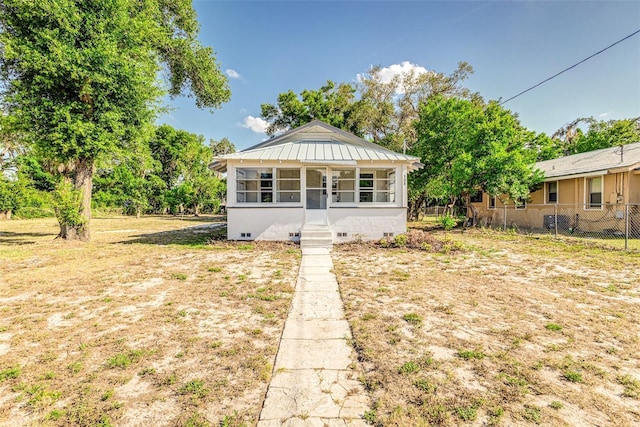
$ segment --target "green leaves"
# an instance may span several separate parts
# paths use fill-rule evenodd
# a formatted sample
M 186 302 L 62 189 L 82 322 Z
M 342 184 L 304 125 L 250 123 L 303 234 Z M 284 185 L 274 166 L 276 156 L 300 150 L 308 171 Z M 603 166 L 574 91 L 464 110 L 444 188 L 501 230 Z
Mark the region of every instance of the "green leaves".
M 540 181 L 541 175 L 532 169 L 535 154 L 525 149 L 525 143 L 529 134 L 519 123 L 515 116 L 494 102 L 484 105 L 480 102 L 454 98 L 446 98 L 439 96 L 422 105 L 419 120 L 415 125 L 418 140 L 411 153 L 419 156 L 427 166 L 423 169 L 413 173 L 410 177 L 411 182 L 418 186 L 423 185 L 431 198 L 451 202 L 483 190 L 492 195 L 503 195 L 512 200 L 517 200 L 528 196 L 530 188 Z
M 318 90 L 305 90 L 301 92 L 300 97 L 290 90 L 278 95 L 277 105 L 261 104 L 261 116 L 270 123 L 266 134 L 272 135 L 279 131 L 298 127 L 311 121 L 317 119 L 360 136 L 363 136 L 364 127 L 359 119 L 361 116 L 360 105 L 355 98 L 355 87 L 348 83 L 337 84 L 328 80 L 327 83 Z
M 169 95 L 191 94 L 200 108 L 217 108 L 230 97 L 227 79 L 220 70 L 211 48 L 202 46 L 197 39 L 198 25 L 190 0 L 68 0 L 46 1 L 4 0 L 0 5 L 0 76 L 5 83 L 1 101 L 5 109 L 17 124 L 16 128 L 33 147 L 35 154 L 73 183 L 75 189 L 82 189 L 83 200 L 76 199 L 66 190 L 59 190 L 59 220 L 88 227 L 93 165 L 104 154 L 136 152 L 160 109 L 159 102 L 165 90 L 156 77 L 163 66 L 169 72 Z M 84 209 L 77 208 L 82 218 L 77 218 L 69 203 L 82 202 Z M 131 198 L 141 199 L 134 193 Z
M 56 218 L 61 225 L 76 227 L 80 227 L 86 225 L 86 218 L 83 217 L 79 208 L 81 200 L 80 192 L 74 189 L 72 185 L 67 181 L 63 180 L 58 185 L 54 193 L 54 198 Z

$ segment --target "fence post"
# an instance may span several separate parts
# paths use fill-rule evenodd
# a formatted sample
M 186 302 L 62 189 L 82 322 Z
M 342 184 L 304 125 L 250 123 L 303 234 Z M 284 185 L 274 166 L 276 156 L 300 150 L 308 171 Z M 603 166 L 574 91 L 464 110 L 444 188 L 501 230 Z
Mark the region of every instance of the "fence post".
M 556 237 L 557 239 L 558 233 L 558 215 L 557 204 L 554 204 L 554 237 Z
M 507 227 L 507 206 L 508 205 L 504 204 L 503 223 L 503 231 L 505 231 L 506 233 Z
M 628 246 L 629 228 L 629 204 L 625 204 L 625 250 L 628 250 Z

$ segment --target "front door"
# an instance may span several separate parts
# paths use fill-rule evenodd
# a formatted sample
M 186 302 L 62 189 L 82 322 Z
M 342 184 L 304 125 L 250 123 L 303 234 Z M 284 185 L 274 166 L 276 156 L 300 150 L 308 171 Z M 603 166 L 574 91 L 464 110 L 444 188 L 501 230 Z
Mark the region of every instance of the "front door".
M 326 168 L 306 168 L 306 223 L 311 224 L 327 224 L 327 175 Z

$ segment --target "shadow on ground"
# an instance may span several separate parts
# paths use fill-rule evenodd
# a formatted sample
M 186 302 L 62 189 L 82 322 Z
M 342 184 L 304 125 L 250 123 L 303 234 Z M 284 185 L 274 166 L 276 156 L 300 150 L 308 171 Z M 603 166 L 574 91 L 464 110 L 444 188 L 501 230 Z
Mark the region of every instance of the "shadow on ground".
M 206 244 L 212 241 L 226 240 L 226 223 L 220 222 L 188 227 L 180 229 L 160 232 L 135 235 L 130 239 L 125 241 L 115 242 L 122 244 L 132 244 L 136 243 L 162 245 L 177 245 L 196 246 Z
M 30 240 L 32 239 L 36 239 L 38 240 L 43 237 L 51 237 L 52 240 L 56 238 L 57 234 L 51 233 L 25 232 L 18 232 L 0 231 L 0 244 L 22 245 L 35 244 L 37 240 Z

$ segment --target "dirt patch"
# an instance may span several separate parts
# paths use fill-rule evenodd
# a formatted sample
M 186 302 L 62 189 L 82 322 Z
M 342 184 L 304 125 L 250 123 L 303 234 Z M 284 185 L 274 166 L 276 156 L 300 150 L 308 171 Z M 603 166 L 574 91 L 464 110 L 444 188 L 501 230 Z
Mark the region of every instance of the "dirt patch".
M 210 243 L 217 231 L 205 224 L 218 218 L 187 220 L 176 218 L 99 218 L 93 221 L 93 242 L 86 244 L 53 240 L 57 231 L 53 220 L 2 222 L 2 235 L 13 241 L 0 249 L 0 425 L 83 425 L 160 426 L 191 425 L 251 425 L 256 422 L 272 369 L 297 274 L 300 255 L 297 247 L 283 244 Z
M 355 345 L 365 369 L 362 380 L 372 396 L 374 407 L 367 417 L 375 425 L 396 426 L 417 425 L 602 425 L 623 426 L 640 425 L 640 311 L 637 306 L 640 295 L 640 254 L 616 252 L 553 240 L 489 232 L 434 234 L 437 238 L 459 242 L 464 250 L 447 254 L 410 250 L 347 246 L 334 248 L 333 258 L 348 318 L 352 325 Z

